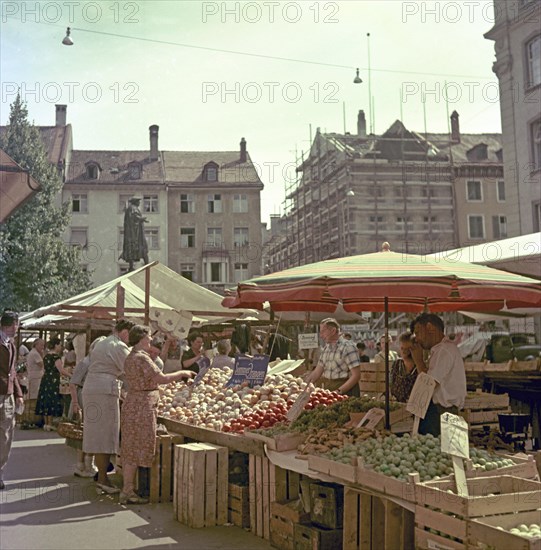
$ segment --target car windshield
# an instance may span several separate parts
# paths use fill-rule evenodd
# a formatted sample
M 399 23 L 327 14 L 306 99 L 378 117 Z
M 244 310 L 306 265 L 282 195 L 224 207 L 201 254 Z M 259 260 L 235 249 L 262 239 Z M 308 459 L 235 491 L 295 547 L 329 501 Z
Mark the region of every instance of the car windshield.
M 535 337 L 534 335 L 522 334 L 513 334 L 511 336 L 513 343 L 515 346 L 526 345 L 534 345 L 536 344 Z

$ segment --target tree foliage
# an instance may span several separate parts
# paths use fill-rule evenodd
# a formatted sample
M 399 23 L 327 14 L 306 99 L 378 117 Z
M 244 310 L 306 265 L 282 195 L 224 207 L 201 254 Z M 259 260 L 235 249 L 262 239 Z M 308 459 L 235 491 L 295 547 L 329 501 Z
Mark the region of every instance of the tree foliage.
M 0 147 L 9 155 L 41 185 L 41 190 L 31 199 L 9 217 L 0 227 L 0 284 L 2 305 L 15 308 L 20 311 L 27 311 L 56 302 L 88 289 L 90 285 L 89 274 L 80 266 L 80 250 L 64 242 L 62 236 L 70 221 L 69 203 L 60 204 L 62 182 L 57 170 L 49 161 L 38 129 L 28 121 L 28 109 L 18 96 L 10 107 L 9 123 L 0 139 Z

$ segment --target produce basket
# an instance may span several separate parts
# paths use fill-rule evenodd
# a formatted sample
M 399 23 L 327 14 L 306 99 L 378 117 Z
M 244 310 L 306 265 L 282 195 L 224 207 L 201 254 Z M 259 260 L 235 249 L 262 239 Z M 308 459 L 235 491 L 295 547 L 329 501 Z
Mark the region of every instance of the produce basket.
M 57 427 L 57 431 L 58 435 L 67 439 L 83 440 L 83 425 L 79 422 L 60 422 Z

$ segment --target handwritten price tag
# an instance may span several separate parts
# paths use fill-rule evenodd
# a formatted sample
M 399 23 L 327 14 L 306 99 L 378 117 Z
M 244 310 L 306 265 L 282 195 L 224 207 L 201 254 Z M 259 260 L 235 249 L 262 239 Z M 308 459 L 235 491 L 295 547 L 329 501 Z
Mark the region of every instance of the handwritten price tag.
M 294 404 L 291 407 L 287 413 L 286 416 L 287 419 L 292 422 L 297 419 L 304 409 L 305 405 L 310 401 L 311 390 L 305 389 L 298 397 Z
M 420 373 L 417 377 L 408 401 L 406 408 L 407 412 L 411 412 L 415 417 L 424 418 L 427 410 L 432 398 L 436 382 L 432 377 L 425 373 Z
M 469 448 L 468 425 L 464 419 L 456 415 L 448 413 L 444 413 L 440 418 L 441 422 L 441 448 L 442 452 L 455 456 L 463 458 L 469 458 Z
M 378 408 L 371 408 L 359 422 L 356 427 L 358 428 L 362 427 L 373 430 L 385 416 L 385 410 Z

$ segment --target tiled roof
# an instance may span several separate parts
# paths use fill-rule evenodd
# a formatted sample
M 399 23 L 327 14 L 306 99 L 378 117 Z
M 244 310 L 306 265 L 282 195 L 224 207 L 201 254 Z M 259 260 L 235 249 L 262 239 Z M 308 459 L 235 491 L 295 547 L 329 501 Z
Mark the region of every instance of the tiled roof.
M 460 143 L 455 143 L 449 144 L 449 134 L 428 133 L 427 138 L 438 146 L 438 148 L 443 150 L 448 149 L 451 145 L 454 162 L 468 162 L 467 152 L 477 145 L 483 143 L 487 145 L 487 160 L 473 161 L 471 162 L 501 163 L 496 154 L 496 152 L 502 149 L 502 134 L 460 134 Z
M 248 153 L 246 162 L 240 162 L 240 151 L 199 152 L 169 151 L 163 151 L 163 156 L 165 168 L 165 181 L 169 184 L 189 184 L 193 183 L 202 184 L 207 183 L 203 179 L 203 168 L 212 161 L 218 165 L 218 183 L 249 185 L 263 185 Z M 207 184 L 216 186 L 216 182 L 210 182 Z
M 107 184 L 159 183 L 163 183 L 163 174 L 161 158 L 156 161 L 149 161 L 149 150 L 141 151 L 96 151 L 74 150 L 71 157 L 66 178 L 66 183 L 86 183 Z M 98 180 L 91 180 L 86 177 L 86 167 L 88 163 L 96 163 L 100 169 L 100 174 Z M 128 165 L 134 161 L 141 164 L 142 171 L 139 179 L 129 178 Z

